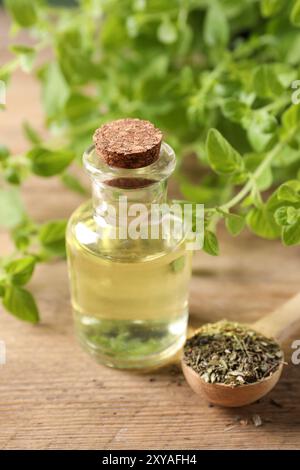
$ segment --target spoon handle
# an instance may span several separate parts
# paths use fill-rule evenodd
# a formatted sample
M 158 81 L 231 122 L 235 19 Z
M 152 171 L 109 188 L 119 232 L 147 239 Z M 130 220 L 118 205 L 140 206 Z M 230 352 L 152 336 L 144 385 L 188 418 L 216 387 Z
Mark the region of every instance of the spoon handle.
M 293 297 L 287 302 L 281 306 L 273 312 L 267 315 L 260 320 L 254 323 L 253 326 L 256 330 L 267 336 L 275 338 L 280 342 L 282 342 L 286 339 L 290 337 L 300 325 L 300 293 Z

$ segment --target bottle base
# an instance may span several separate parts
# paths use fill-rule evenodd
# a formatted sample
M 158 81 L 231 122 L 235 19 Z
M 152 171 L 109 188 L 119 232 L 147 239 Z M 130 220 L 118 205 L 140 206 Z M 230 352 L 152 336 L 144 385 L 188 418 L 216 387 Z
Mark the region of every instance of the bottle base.
M 177 355 L 184 345 L 186 339 L 185 335 L 174 344 L 162 352 L 143 358 L 136 360 L 129 360 L 111 357 L 98 350 L 90 345 L 82 338 L 77 334 L 77 338 L 82 348 L 87 352 L 95 359 L 97 363 L 104 365 L 111 368 L 133 370 L 147 370 L 159 368 L 171 362 L 173 358 Z
M 75 322 L 76 328 L 75 332 L 80 344 L 97 362 L 112 368 L 127 369 L 135 369 L 144 370 L 157 368 L 171 361 L 183 346 L 186 338 L 187 314 L 184 314 L 179 320 L 169 323 L 168 327 L 160 322 L 153 324 L 138 322 L 125 322 L 105 321 L 93 320 L 89 317 L 80 317 L 81 323 Z M 134 338 L 128 334 L 134 333 Z

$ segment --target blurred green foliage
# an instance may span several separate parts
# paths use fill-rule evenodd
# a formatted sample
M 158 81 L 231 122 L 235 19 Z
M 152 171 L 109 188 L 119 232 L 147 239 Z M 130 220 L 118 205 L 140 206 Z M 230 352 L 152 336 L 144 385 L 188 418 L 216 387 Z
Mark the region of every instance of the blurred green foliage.
M 24 211 L 17 189 L 30 174 L 46 177 L 58 175 L 66 186 L 83 194 L 85 190 L 67 168 L 90 143 L 93 131 L 103 123 L 117 118 L 132 116 L 151 120 L 165 132 L 166 139 L 175 149 L 180 160 L 177 174 L 184 198 L 206 204 L 206 231 L 204 250 L 215 256 L 219 251 L 216 229 L 219 220 L 224 219 L 228 231 L 235 237 L 246 226 L 258 235 L 270 239 L 281 238 L 285 245 L 300 244 L 300 103 L 299 79 L 300 63 L 300 0 L 81 0 L 71 9 L 50 5 L 42 0 L 5 0 L 5 6 L 12 19 L 13 51 L 15 58 L 0 68 L 0 79 L 8 81 L 16 68 L 35 74 L 40 83 L 46 124 L 53 137 L 45 143 L 28 122 L 24 123 L 24 132 L 30 145 L 25 155 L 11 155 L 4 142 L 0 142 L 0 167 L 2 171 L 0 218 L 11 230 L 20 263 L 31 255 L 37 262 L 62 253 L 64 221 L 52 221 L 42 227 L 30 220 Z M 24 288 L 17 287 L 4 266 L 0 287 L 6 308 L 16 314 Z M 197 156 L 200 173 L 199 181 L 190 180 L 182 169 L 185 157 L 192 153 Z M 25 27 L 32 36 L 35 43 L 31 48 L 18 42 L 18 32 Z M 37 58 L 49 47 L 53 57 L 37 67 Z M 37 319 L 27 313 L 26 320 Z

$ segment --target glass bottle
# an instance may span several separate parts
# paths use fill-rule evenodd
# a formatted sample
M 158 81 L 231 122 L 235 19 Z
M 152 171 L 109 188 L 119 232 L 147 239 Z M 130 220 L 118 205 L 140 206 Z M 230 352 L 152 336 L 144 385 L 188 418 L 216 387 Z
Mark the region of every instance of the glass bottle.
M 172 235 L 172 230 L 163 238 L 161 229 L 158 238 L 136 239 L 121 237 L 122 223 L 111 224 L 108 208 L 115 207 L 116 215 L 120 213 L 120 198 L 127 201 L 128 214 L 133 204 L 141 203 L 148 207 L 152 204 L 160 204 L 167 201 L 167 179 L 175 169 L 175 155 L 170 146 L 163 142 L 158 160 L 147 167 L 129 169 L 110 167 L 96 155 L 94 146 L 90 147 L 83 156 L 83 161 L 92 183 L 92 200 L 81 205 L 71 216 L 67 231 L 67 251 L 72 303 L 76 334 L 82 346 L 100 362 L 112 367 L 125 368 L 148 368 L 157 366 L 169 360 L 182 346 L 185 340 L 188 316 L 188 287 L 191 274 L 192 251 L 188 250 L 184 229 L 180 239 Z M 151 223 L 158 228 L 166 221 L 161 214 Z M 170 226 L 180 223 L 174 214 L 168 214 Z

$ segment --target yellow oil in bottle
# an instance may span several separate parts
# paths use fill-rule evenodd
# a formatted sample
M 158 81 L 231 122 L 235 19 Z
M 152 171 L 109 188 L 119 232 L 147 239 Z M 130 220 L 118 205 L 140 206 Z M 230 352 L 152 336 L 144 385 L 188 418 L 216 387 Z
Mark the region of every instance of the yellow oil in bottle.
M 125 240 L 113 240 L 109 233 L 99 238 L 93 215 L 92 203 L 88 202 L 77 209 L 70 220 L 67 235 L 67 246 L 72 303 L 76 333 L 83 346 L 101 362 L 111 366 L 126 368 L 142 368 L 153 367 L 166 361 L 180 349 L 185 339 L 188 315 L 188 284 L 190 279 L 192 252 L 186 250 L 185 240 L 170 244 L 164 240 L 137 240 L 129 243 Z

